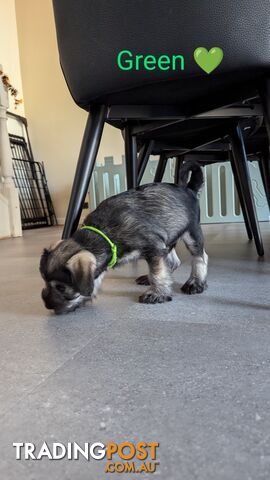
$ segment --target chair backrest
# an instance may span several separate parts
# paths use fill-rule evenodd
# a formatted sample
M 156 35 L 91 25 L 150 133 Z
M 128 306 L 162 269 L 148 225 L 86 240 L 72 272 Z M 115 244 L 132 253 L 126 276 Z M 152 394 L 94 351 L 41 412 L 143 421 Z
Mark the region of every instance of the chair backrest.
M 253 80 L 268 71 L 270 64 L 270 0 L 95 0 L 53 0 L 56 27 L 61 64 L 68 86 L 75 101 L 81 106 L 87 108 L 91 102 L 104 98 L 113 102 L 113 93 L 119 104 L 121 100 L 121 92 L 137 89 L 139 93 L 135 99 L 137 103 L 146 101 L 140 93 L 142 87 L 165 82 L 181 81 L 182 85 L 188 85 L 190 78 L 204 79 L 209 76 L 194 62 L 194 50 L 199 47 L 211 48 L 220 47 L 225 55 L 222 62 L 205 83 L 206 86 L 225 77 L 227 89 L 239 79 L 243 83 Z M 128 70 L 122 70 L 117 64 L 118 53 L 126 49 L 133 55 L 152 55 L 157 58 L 161 55 L 181 55 L 184 59 L 184 70 L 180 68 L 181 58 L 176 61 L 178 68 L 167 70 L 158 69 L 150 70 L 143 68 Z M 148 102 L 159 103 L 158 94 Z

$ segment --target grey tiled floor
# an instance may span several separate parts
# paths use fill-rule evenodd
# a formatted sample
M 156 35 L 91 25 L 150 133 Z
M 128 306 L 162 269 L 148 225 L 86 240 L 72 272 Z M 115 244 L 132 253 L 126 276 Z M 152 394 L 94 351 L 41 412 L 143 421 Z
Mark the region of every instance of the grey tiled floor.
M 261 480 L 270 478 L 270 224 L 262 224 L 266 255 L 264 260 L 258 260 L 252 243 L 248 243 L 243 225 L 204 226 L 207 250 L 210 260 L 209 289 L 202 295 L 188 297 L 179 292 L 179 286 L 189 275 L 189 258 L 183 247 L 179 249 L 183 264 L 175 274 L 175 295 L 172 303 L 161 305 L 141 305 L 136 302 L 142 288 L 134 284 L 135 275 L 145 272 L 145 265 L 127 266 L 109 273 L 104 282 L 103 290 L 95 304 L 65 316 L 55 317 L 45 310 L 40 299 L 42 281 L 38 272 L 40 250 L 60 237 L 60 230 L 56 228 L 24 232 L 24 238 L 0 241 L 0 363 L 0 399 L 1 411 L 0 446 L 0 478 L 4 480 L 101 480 L 106 478 L 135 480 L 148 475 L 104 474 L 104 461 L 23 461 L 16 461 L 12 442 L 62 442 L 75 441 L 79 443 L 101 441 L 160 441 L 158 454 L 159 468 L 156 474 L 148 477 L 170 480 Z

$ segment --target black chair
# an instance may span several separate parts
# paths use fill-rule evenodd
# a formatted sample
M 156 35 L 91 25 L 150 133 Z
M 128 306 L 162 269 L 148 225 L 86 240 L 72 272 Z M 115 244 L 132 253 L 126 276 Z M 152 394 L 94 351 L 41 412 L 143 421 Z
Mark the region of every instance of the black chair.
M 158 141 L 151 140 L 151 148 L 149 148 L 150 143 L 148 139 L 141 147 L 139 155 L 140 162 L 138 168 L 138 186 L 142 179 L 150 154 L 160 155 L 154 181 L 158 182 L 162 181 L 168 158 L 176 157 L 175 179 L 175 183 L 178 183 L 180 165 L 185 159 L 186 154 L 204 164 L 226 161 L 231 161 L 233 170 L 236 174 L 236 181 L 242 183 L 246 190 L 248 186 L 244 185 L 244 178 L 237 175 L 237 171 L 234 167 L 235 162 L 230 159 L 232 153 L 232 142 L 231 137 L 232 133 L 230 129 L 230 123 L 227 133 L 222 139 L 206 142 L 202 142 L 197 129 L 194 129 L 195 134 L 192 143 L 185 141 L 185 147 L 181 145 L 182 132 L 174 131 L 175 140 L 172 141 L 173 136 L 169 139 L 160 134 Z M 270 174 L 269 145 L 268 136 L 264 124 L 261 128 L 252 131 L 252 123 L 249 121 L 239 125 L 244 144 L 245 158 L 250 161 L 257 160 L 259 167 L 267 201 L 270 210 Z M 248 136 L 242 131 L 250 128 Z M 237 157 L 234 161 L 241 162 L 242 160 Z M 220 137 L 222 137 L 222 130 L 220 130 Z M 205 143 L 201 148 L 200 143 Z M 146 157 L 146 145 L 148 148 Z M 252 194 L 252 189 L 248 194 Z M 171 128 L 170 134 L 173 133 Z M 215 132 L 215 128 L 211 132 Z
M 211 145 L 202 149 L 195 150 L 188 155 L 188 159 L 193 158 L 203 166 L 219 162 L 230 161 L 234 177 L 235 184 L 239 199 L 248 237 L 251 240 L 254 234 L 253 225 L 250 221 L 250 213 L 248 209 L 248 205 L 246 198 L 250 195 L 249 188 L 251 188 L 251 184 L 246 184 L 245 179 L 241 175 L 241 170 L 239 175 L 239 171 L 236 166 L 239 161 L 234 155 L 229 137 L 228 141 L 218 142 L 212 145 L 212 150 Z M 270 193 L 269 170 L 268 138 L 262 128 L 254 137 L 246 139 L 245 143 L 246 151 L 245 158 L 249 161 L 258 161 L 258 163 L 265 192 L 267 202 L 270 210 Z M 185 161 L 186 155 L 182 154 L 177 157 L 175 171 L 175 183 L 179 183 L 179 173 L 182 163 Z M 262 243 L 258 243 L 255 230 L 255 241 L 258 254 L 263 255 Z M 253 195 L 252 189 L 251 194 Z
M 137 124 L 143 121 L 143 130 L 147 131 L 185 120 L 190 117 L 255 96 L 259 88 L 264 104 L 266 119 L 269 125 L 270 107 L 268 79 L 270 62 L 269 40 L 270 36 L 270 4 L 268 0 L 259 0 L 256 4 L 250 0 L 204 0 L 199 3 L 186 0 L 110 0 L 53 0 L 61 65 L 69 88 L 75 102 L 90 113 L 85 130 L 63 234 L 64 238 L 70 236 L 77 226 L 94 165 L 105 120 L 118 128 L 125 129 L 125 139 L 127 182 L 129 188 L 137 186 L 137 162 L 136 135 L 142 127 Z M 118 53 L 123 50 L 128 50 L 134 54 L 171 55 L 181 53 L 185 58 L 185 71 L 132 70 L 124 72 L 117 67 L 116 61 Z M 193 60 L 193 51 L 200 46 L 211 47 L 218 46 L 223 49 L 224 58 L 217 70 L 209 75 L 202 71 Z M 239 152 L 242 144 L 237 125 L 233 136 Z
M 270 191 L 269 162 L 269 145 L 268 138 L 265 127 L 263 126 L 253 135 L 249 136 L 244 139 L 247 161 L 258 161 L 261 176 L 267 202 L 270 211 Z M 237 174 L 232 157 L 232 148 L 229 135 L 222 141 L 218 141 L 201 148 L 193 150 L 187 153 L 188 157 L 200 162 L 202 165 L 206 165 L 218 162 L 223 162 L 230 161 L 232 168 L 239 197 L 241 196 L 240 186 L 242 179 Z M 179 170 L 183 161 L 185 161 L 186 153 L 184 152 L 167 152 L 166 158 L 169 158 L 176 155 L 175 178 L 175 184 L 179 183 Z M 243 210 L 246 210 L 246 202 L 242 202 L 240 197 L 240 204 L 244 203 Z
M 262 122 L 262 117 L 255 117 L 244 120 L 228 120 L 190 120 L 182 123 L 181 128 L 177 125 L 163 128 L 160 132 L 144 132 L 143 137 L 147 145 L 151 139 L 151 151 L 147 151 L 147 155 L 152 154 L 160 155 L 154 181 L 158 182 L 162 181 L 168 157 L 177 157 L 175 177 L 175 182 L 178 183 L 179 168 L 186 155 L 192 153 L 202 165 L 220 161 L 230 160 L 248 235 L 251 240 L 254 235 L 257 252 L 261 257 L 264 253 L 263 245 L 254 201 L 244 141 L 249 143 L 249 152 L 254 154 L 260 152 L 260 163 L 263 182 L 265 186 L 268 180 L 263 167 L 270 157 L 265 153 L 268 146 L 268 140 L 265 133 L 257 132 Z M 138 182 L 142 177 L 148 160 L 144 155 L 140 160 L 138 168 Z M 138 144 L 142 142 L 141 137 L 137 136 Z M 202 148 L 202 147 L 211 142 L 212 145 Z M 142 152 L 147 150 L 142 145 Z M 220 140 L 217 145 L 216 139 Z M 258 133 L 252 136 L 254 132 Z M 266 196 L 268 194 L 266 187 Z

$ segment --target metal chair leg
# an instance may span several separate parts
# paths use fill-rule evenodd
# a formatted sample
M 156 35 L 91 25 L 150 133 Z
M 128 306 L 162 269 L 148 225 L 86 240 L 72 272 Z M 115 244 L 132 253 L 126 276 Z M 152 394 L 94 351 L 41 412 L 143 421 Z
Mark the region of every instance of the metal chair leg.
M 241 186 L 240 185 L 240 181 L 238 177 L 238 173 L 233 160 L 231 152 L 230 153 L 230 161 L 235 183 L 236 188 L 244 220 L 245 225 L 247 233 L 249 239 L 252 240 L 253 236 L 251 228 L 247 210 L 243 195 L 242 194 Z
M 263 257 L 264 252 L 260 229 L 257 217 L 256 209 L 253 195 L 250 174 L 248 166 L 248 162 L 246 154 L 244 142 L 240 126 L 237 124 L 232 129 L 230 136 L 233 155 L 232 156 L 232 160 L 236 169 L 239 180 L 243 198 L 246 206 L 250 223 L 251 228 L 253 233 L 255 243 L 258 255 Z
M 263 184 L 264 186 L 266 196 L 269 208 L 270 210 L 270 155 L 268 151 L 261 154 L 259 161 L 259 166 Z
M 264 112 L 264 119 L 268 136 L 268 143 L 270 146 L 270 78 L 265 78 L 261 86 L 260 90 L 260 94 L 262 105 Z M 264 185 L 269 207 L 270 209 L 270 150 L 268 147 L 268 152 L 264 152 L 259 163 L 262 178 Z
M 260 89 L 260 93 L 261 101 L 264 113 L 264 119 L 267 132 L 268 136 L 269 143 L 270 145 L 270 78 L 265 78 L 263 81 Z
M 150 140 L 146 141 L 142 148 L 138 157 L 138 168 L 137 181 L 137 185 L 140 185 L 142 179 L 148 162 L 150 156 L 153 150 L 154 144 L 154 140 Z
M 174 182 L 177 186 L 179 183 L 179 178 L 181 163 L 183 163 L 185 156 L 186 155 L 180 155 L 182 156 L 177 156 L 175 162 L 174 178 Z
M 77 228 L 86 194 L 88 189 L 95 162 L 102 134 L 107 111 L 107 107 L 103 105 L 99 105 L 92 108 L 89 114 L 84 133 L 76 169 L 75 177 L 73 183 L 71 195 L 62 236 L 63 239 L 67 239 L 74 233 Z
M 131 134 L 131 129 L 128 124 L 125 128 L 125 151 L 126 167 L 127 189 L 137 188 L 137 141 L 135 136 Z
M 167 162 L 167 157 L 165 153 L 163 151 L 160 156 L 156 171 L 154 179 L 154 182 L 162 182 Z
M 231 158 L 230 158 L 232 170 L 233 171 L 234 179 L 238 195 L 241 208 L 243 215 L 247 233 L 249 239 L 252 240 L 253 236 L 246 208 L 242 194 L 239 181 L 237 174 L 237 172 L 235 168 L 234 163 Z M 181 164 L 184 160 L 184 155 L 183 155 L 176 157 L 175 172 L 174 176 L 175 184 L 179 184 L 179 175 Z

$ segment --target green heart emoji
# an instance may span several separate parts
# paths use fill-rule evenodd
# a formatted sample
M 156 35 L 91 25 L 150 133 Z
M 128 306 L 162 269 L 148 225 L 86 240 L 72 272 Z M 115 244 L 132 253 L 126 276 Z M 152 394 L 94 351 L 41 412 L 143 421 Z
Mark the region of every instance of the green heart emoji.
M 199 66 L 202 70 L 203 70 L 208 74 L 209 74 L 218 67 L 218 66 L 221 62 L 223 58 L 223 50 L 218 47 L 214 47 L 209 50 L 209 51 L 205 48 L 203 47 L 199 47 L 195 49 L 194 53 L 194 57 L 195 61 Z

